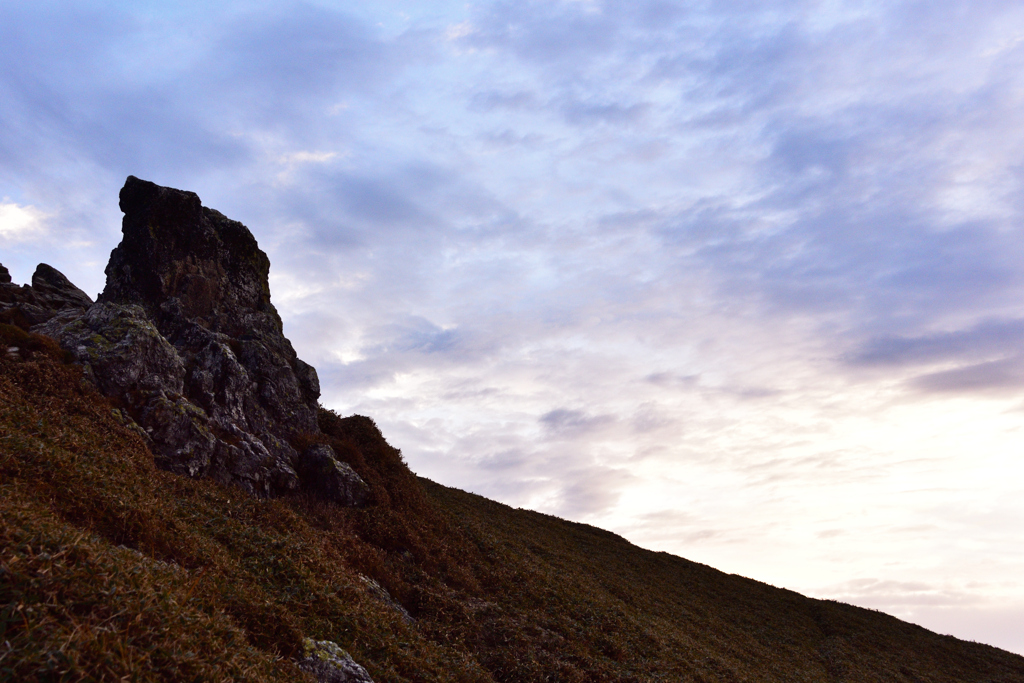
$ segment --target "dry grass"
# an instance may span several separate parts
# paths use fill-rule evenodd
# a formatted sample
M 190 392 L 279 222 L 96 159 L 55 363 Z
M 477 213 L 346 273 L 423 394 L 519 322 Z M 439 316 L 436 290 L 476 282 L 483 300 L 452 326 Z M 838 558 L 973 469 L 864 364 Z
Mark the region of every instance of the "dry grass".
M 0 680 L 308 681 L 292 662 L 305 636 L 338 642 L 379 681 L 501 682 L 554 681 L 1024 681 L 1024 657 L 934 634 L 870 610 L 809 599 L 668 555 L 643 551 L 608 532 L 505 506 L 416 478 L 369 418 L 320 414 L 327 441 L 369 482 L 372 502 L 365 509 L 344 509 L 303 497 L 262 502 L 209 482 L 184 479 L 155 469 L 143 442 L 114 419 L 110 405 L 81 382 L 80 373 L 49 340 L 0 324 Z M 412 615 L 412 623 L 362 576 L 375 581 Z
M 0 337 L 0 594 L 2 608 L 0 680 L 303 680 L 305 676 L 291 662 L 306 636 L 338 642 L 368 667 L 377 680 L 488 681 L 473 661 L 425 639 L 367 589 L 352 559 L 374 567 L 384 553 L 361 542 L 346 511 L 303 498 L 259 502 L 236 489 L 181 478 L 156 469 L 142 441 L 117 422 L 108 403 L 81 383 L 79 369 L 64 364 L 52 348 L 7 358 L 5 338 Z

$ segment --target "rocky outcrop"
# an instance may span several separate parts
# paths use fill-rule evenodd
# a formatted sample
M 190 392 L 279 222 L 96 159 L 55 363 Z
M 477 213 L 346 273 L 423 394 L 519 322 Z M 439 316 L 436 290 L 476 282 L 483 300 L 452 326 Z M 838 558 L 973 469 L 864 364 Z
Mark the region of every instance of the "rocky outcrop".
M 39 264 L 32 277 L 31 289 L 40 305 L 45 308 L 52 310 L 77 309 L 85 309 L 92 305 L 93 301 L 85 293 L 70 282 L 61 272 L 46 264 Z
M 346 505 L 361 505 L 367 496 L 367 484 L 322 441 L 317 424 L 319 384 L 314 368 L 298 359 L 270 300 L 268 259 L 246 226 L 202 205 L 197 195 L 129 177 L 120 194 L 123 240 L 113 251 L 106 270 L 107 284 L 95 305 L 54 269 L 41 265 L 31 287 L 31 304 L 24 294 L 17 306 L 36 305 L 49 314 L 31 318 L 34 331 L 53 337 L 85 367 L 86 376 L 106 395 L 114 399 L 147 436 L 159 466 L 181 474 L 239 485 L 258 496 L 271 497 L 302 489 Z
M 298 661 L 299 668 L 314 675 L 319 683 L 374 683 L 366 669 L 354 661 L 352 657 L 338 645 L 331 641 L 319 641 L 308 638 L 304 640 L 304 657 Z
M 94 303 L 85 293 L 74 285 L 61 273 L 47 264 L 39 264 L 32 277 L 32 284 L 20 286 L 12 283 L 9 271 L 0 264 L 0 320 L 24 326 L 37 325 L 46 322 L 63 311 L 68 311 L 80 313 Z
M 104 394 L 117 400 L 143 429 L 157 463 L 162 468 L 191 476 L 200 476 L 208 472 L 216 445 L 208 416 L 183 396 L 186 365 L 178 351 L 159 332 L 140 306 L 97 303 L 82 314 L 62 313 L 44 324 L 33 328 L 35 332 L 53 337 L 83 366 L 87 378 Z

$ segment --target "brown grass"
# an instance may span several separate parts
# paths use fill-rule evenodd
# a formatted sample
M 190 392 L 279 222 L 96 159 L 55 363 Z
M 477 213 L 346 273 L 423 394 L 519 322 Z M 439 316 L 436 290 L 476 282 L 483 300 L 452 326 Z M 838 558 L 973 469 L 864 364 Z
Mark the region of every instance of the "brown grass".
M 369 418 L 321 412 L 322 436 L 366 479 L 372 500 L 364 509 L 344 509 L 306 497 L 261 501 L 210 482 L 184 479 L 155 469 L 143 442 L 114 419 L 110 404 L 88 388 L 51 341 L 0 325 L 0 680 L 286 681 L 308 679 L 292 664 L 304 637 L 333 640 L 351 652 L 377 681 L 487 682 L 568 681 L 1024 681 L 1024 657 L 935 634 L 872 611 L 805 597 L 661 553 L 645 551 L 608 532 L 505 506 L 416 478 Z M 416 619 L 412 623 L 360 576 L 372 578 Z

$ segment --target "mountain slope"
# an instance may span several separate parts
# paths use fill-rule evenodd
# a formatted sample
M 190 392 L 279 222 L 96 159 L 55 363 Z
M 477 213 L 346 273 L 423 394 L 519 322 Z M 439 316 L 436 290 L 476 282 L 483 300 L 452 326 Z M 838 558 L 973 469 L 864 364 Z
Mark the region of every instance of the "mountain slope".
M 305 494 L 259 501 L 237 488 L 157 470 L 142 438 L 121 424 L 109 403 L 81 380 L 81 372 L 51 340 L 0 324 L 0 680 L 312 680 L 293 663 L 303 656 L 304 639 L 330 640 L 343 646 L 378 681 L 1024 681 L 1024 658 L 994 648 L 934 634 L 880 613 L 808 598 L 668 555 L 643 550 L 608 532 L 500 504 L 415 477 L 369 419 L 320 412 L 321 438 L 367 482 L 370 500 L 365 508 L 346 508 Z
M 1024 659 L 991 647 L 939 635 L 881 613 L 831 601 L 816 600 L 663 553 L 644 550 L 609 532 L 530 511 L 513 509 L 486 499 L 422 480 L 431 497 L 461 521 L 463 529 L 492 556 L 503 556 L 525 580 L 515 583 L 514 604 L 535 604 L 530 618 L 535 627 L 567 635 L 585 628 L 588 647 L 630 670 L 638 680 L 753 681 L 1022 681 Z M 541 637 L 530 645 L 544 647 Z M 549 650 L 558 652 L 557 640 Z

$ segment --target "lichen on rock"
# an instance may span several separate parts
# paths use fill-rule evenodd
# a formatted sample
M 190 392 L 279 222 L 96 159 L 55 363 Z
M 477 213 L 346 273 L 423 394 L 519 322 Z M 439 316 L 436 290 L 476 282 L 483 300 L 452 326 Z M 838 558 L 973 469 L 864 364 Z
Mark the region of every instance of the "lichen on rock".
M 334 642 L 330 641 L 305 638 L 303 642 L 303 658 L 298 661 L 298 667 L 316 676 L 318 683 L 374 683 L 366 669 L 357 663 L 347 652 Z

